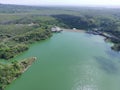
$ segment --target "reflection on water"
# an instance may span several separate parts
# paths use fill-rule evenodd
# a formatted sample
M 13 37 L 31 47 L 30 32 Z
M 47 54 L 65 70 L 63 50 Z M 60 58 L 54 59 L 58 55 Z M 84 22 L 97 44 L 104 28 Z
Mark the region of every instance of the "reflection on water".
M 117 58 L 120 59 L 120 52 L 117 52 L 110 49 L 107 49 L 106 52 L 109 56 L 109 57 L 113 58 Z
M 110 74 L 116 74 L 118 71 L 118 69 L 115 63 L 109 59 L 102 57 L 95 57 L 96 60 L 100 66 L 101 69 Z

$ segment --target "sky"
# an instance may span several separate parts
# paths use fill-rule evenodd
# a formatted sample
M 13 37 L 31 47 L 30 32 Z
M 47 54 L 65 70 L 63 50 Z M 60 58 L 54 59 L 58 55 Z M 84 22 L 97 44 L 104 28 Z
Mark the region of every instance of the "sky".
M 37 5 L 46 6 L 48 5 L 51 6 L 49 5 L 54 6 L 58 5 L 69 6 L 116 6 L 116 7 L 120 6 L 120 0 L 0 0 L 0 3 L 5 4 L 13 4 L 28 5 Z

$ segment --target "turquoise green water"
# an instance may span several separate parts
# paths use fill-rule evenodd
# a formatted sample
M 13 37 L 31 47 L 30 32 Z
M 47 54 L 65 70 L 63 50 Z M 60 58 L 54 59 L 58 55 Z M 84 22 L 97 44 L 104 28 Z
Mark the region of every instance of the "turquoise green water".
M 49 39 L 32 45 L 31 45 L 30 49 L 22 54 L 13 59 L 19 60 L 28 57 L 35 56 L 38 58 L 36 62 L 32 64 L 32 66 L 21 76 L 6 88 L 6 90 L 120 90 L 120 53 L 115 52 L 110 49 L 110 44 L 104 42 L 103 37 L 99 36 L 89 35 L 84 33 L 74 32 L 65 32 L 64 30 L 64 32 L 52 35 L 54 36 Z

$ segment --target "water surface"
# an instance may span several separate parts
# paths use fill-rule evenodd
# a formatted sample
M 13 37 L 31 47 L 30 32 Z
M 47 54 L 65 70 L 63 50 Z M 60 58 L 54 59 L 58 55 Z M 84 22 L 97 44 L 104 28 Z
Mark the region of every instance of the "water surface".
M 91 35 L 83 33 L 76 32 L 72 32 L 64 31 L 64 32 L 52 35 L 54 36 L 49 39 L 41 42 L 36 43 L 32 45 L 31 46 L 29 50 L 20 55 L 15 58 L 14 59 L 18 60 L 29 57 L 33 56 L 37 56 L 37 61 L 21 76 L 6 88 L 6 90 L 120 90 L 120 53 L 115 52 L 110 49 L 111 44 L 104 42 L 104 38 L 100 36 Z

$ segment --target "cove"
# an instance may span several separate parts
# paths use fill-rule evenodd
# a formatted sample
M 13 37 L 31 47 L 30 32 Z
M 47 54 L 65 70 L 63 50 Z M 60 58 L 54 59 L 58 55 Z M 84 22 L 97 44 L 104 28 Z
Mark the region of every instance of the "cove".
M 20 60 L 24 58 L 35 56 L 37 59 L 35 63 L 33 63 L 31 67 L 22 75 L 17 79 L 10 84 L 5 90 L 120 90 L 120 84 L 119 86 L 120 80 L 120 53 L 112 51 L 110 48 L 110 43 L 105 42 L 103 37 L 96 35 L 92 35 L 84 33 L 76 32 L 63 31 L 63 32 L 55 34 L 49 39 L 41 42 L 36 43 L 31 45 L 30 49 L 22 54 L 13 59 Z

